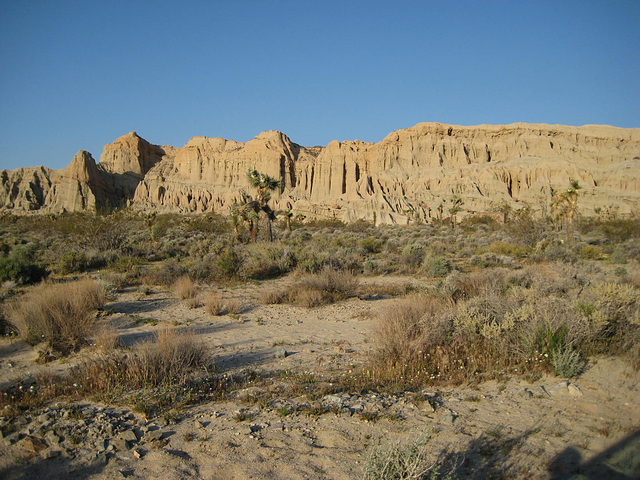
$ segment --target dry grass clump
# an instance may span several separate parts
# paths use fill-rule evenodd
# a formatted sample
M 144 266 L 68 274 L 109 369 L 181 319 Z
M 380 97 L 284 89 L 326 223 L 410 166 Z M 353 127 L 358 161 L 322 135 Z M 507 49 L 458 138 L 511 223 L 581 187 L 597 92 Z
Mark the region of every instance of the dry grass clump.
M 79 349 L 86 344 L 87 340 L 93 333 L 96 323 L 95 311 L 103 306 L 105 302 L 105 291 L 103 287 L 91 279 L 85 279 L 62 284 L 42 284 L 35 287 L 22 296 L 11 302 L 6 312 L 10 322 L 14 325 L 21 338 L 31 345 L 35 345 L 44 341 L 48 343 L 51 349 L 61 353 L 66 354 Z
M 196 341 L 195 336 L 191 331 L 168 328 L 164 328 L 159 330 L 155 338 L 141 342 L 135 348 L 135 359 L 130 367 L 130 375 L 134 381 L 144 385 L 156 385 L 162 382 L 174 383 L 182 380 L 185 375 L 193 369 L 204 364 L 206 359 L 204 347 Z
M 198 294 L 198 287 L 193 281 L 190 277 L 185 275 L 181 277 L 174 283 L 173 287 L 178 297 L 182 300 L 188 300 L 196 298 Z
M 191 372 L 198 368 L 207 367 L 209 359 L 206 350 L 196 339 L 193 332 L 168 328 L 163 328 L 154 337 L 136 344 L 130 353 L 115 352 L 73 368 L 71 374 L 86 392 L 103 393 L 123 388 L 140 388 L 175 384 L 184 381 Z
M 392 443 L 373 448 L 366 462 L 364 480 L 413 480 L 447 478 L 452 477 L 440 477 L 437 462 L 432 459 L 431 450 L 428 437 L 421 437 L 407 444 Z
M 240 300 L 236 299 L 228 299 L 225 303 L 225 307 L 228 314 L 232 315 L 236 315 L 240 314 L 245 310 L 245 306 Z
M 100 349 L 104 351 L 111 351 L 119 346 L 119 339 L 118 335 L 116 331 L 112 326 L 103 325 L 97 329 L 94 338 L 94 342 L 96 346 Z
M 209 292 L 204 298 L 204 305 L 205 311 L 211 315 L 216 316 L 222 315 L 224 311 L 224 302 L 222 297 L 219 293 L 213 292 Z
M 309 307 L 314 307 L 332 303 L 356 295 L 359 282 L 356 276 L 349 272 L 343 271 L 337 271 L 326 267 L 321 273 L 309 275 L 304 277 L 292 287 L 288 294 L 288 301 L 294 304 Z
M 269 289 L 261 292 L 260 297 L 260 302 L 267 305 L 278 304 L 284 303 L 287 299 L 287 293 L 285 290 L 273 289 Z

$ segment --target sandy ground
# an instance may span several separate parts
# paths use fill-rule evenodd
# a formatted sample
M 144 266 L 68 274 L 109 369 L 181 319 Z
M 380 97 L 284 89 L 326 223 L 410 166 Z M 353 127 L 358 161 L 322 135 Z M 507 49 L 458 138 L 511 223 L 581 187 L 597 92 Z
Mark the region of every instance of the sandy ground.
M 484 478 L 506 471 L 505 478 L 562 478 L 579 471 L 610 478 L 640 478 L 640 393 L 640 376 L 618 359 L 598 359 L 581 378 L 568 382 L 556 377 L 545 377 L 532 384 L 514 377 L 505 383 L 492 381 L 473 387 L 454 387 L 424 390 L 422 403 L 410 394 L 329 397 L 315 402 L 332 406 L 331 411 L 319 415 L 309 414 L 309 398 L 285 394 L 266 403 L 247 403 L 241 397 L 262 392 L 239 392 L 233 400 L 193 406 L 182 412 L 176 423 L 132 414 L 132 426 L 161 433 L 160 441 L 145 441 L 145 433 L 134 448 L 104 450 L 111 440 L 98 447 L 87 441 L 46 460 L 28 451 L 22 440 L 12 444 L 0 441 L 0 478 L 80 478 L 103 479 L 125 478 L 280 479 L 362 479 L 366 459 L 375 445 L 429 438 L 428 455 L 453 468 L 461 477 Z M 231 376 L 248 368 L 266 372 L 281 370 L 312 373 L 321 380 L 323 375 L 347 374 L 363 362 L 373 347 L 372 330 L 379 312 L 395 300 L 374 295 L 314 309 L 284 305 L 261 305 L 258 298 L 262 289 L 288 285 L 294 279 L 287 277 L 273 281 L 219 289 L 225 299 L 239 299 L 245 308 L 239 316 L 211 316 L 201 308 L 190 309 L 169 290 L 154 287 L 148 295 L 131 288 L 106 305 L 104 320 L 118 327 L 121 341 L 128 345 L 147 337 L 163 325 L 189 326 L 212 351 L 219 371 Z M 0 341 L 0 385 L 45 370 L 59 373 L 93 354 L 90 348 L 69 359 L 42 366 L 34 363 L 37 353 L 20 342 Z M 411 278 L 387 277 L 362 280 L 373 284 L 417 282 Z M 86 401 L 81 407 L 109 408 Z M 280 349 L 287 350 L 287 357 L 277 358 Z M 376 421 L 361 412 L 376 412 Z M 626 472 L 614 477 L 611 471 Z

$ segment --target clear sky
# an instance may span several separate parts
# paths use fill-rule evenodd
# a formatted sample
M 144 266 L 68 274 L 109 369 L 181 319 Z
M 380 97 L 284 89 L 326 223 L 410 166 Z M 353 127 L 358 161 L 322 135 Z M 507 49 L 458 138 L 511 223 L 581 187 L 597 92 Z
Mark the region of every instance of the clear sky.
M 586 0 L 330 1 L 226 0 L 222 1 L 0 0 L 0 169 L 42 165 L 63 169 L 79 149 L 89 150 L 98 162 L 103 146 L 132 130 L 153 143 L 181 146 L 194 136 L 222 137 L 246 142 L 265 130 L 281 130 L 295 142 L 306 146 L 325 145 L 333 140 L 381 141 L 391 131 L 427 121 L 466 125 L 529 122 L 576 125 L 607 124 L 622 127 L 640 127 L 640 0 Z

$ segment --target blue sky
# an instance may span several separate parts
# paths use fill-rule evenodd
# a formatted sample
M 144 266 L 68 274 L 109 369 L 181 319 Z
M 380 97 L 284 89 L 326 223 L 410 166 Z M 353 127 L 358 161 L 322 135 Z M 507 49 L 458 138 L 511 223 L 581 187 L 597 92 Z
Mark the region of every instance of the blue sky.
M 0 0 L 0 169 L 40 165 L 63 169 L 79 149 L 89 150 L 97 162 L 105 144 L 132 130 L 153 143 L 181 146 L 193 136 L 201 135 L 247 141 L 265 130 L 281 130 L 301 146 L 325 145 L 335 139 L 379 142 L 391 131 L 427 121 L 467 125 L 530 122 L 577 125 L 608 124 L 623 127 L 640 127 L 640 0 L 489 1 L 275 1 L 265 0 L 185 1 L 50 0 L 16 1 Z

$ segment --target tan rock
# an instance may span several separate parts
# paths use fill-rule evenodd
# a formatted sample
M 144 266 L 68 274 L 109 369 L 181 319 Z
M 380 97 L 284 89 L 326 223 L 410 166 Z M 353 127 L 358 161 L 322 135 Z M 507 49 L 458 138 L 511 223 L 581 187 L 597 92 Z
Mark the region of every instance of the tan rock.
M 576 127 L 534 124 L 459 126 L 422 122 L 414 127 L 393 132 L 378 144 L 358 141 L 332 142 L 326 147 L 305 148 L 294 143 L 285 135 L 276 131 L 264 132 L 245 144 L 220 138 L 194 137 L 182 148 L 153 145 L 132 132 L 107 145 L 97 166 L 88 152 L 79 152 L 65 171 L 54 171 L 41 167 L 2 172 L 0 178 L 0 207 L 17 211 L 46 211 L 77 210 L 132 203 L 136 208 L 180 212 L 226 212 L 242 190 L 250 191 L 246 176 L 247 168 L 253 168 L 282 180 L 282 188 L 273 195 L 273 207 L 311 218 L 336 218 L 346 221 L 365 219 L 379 223 L 404 223 L 432 220 L 441 204 L 445 218 L 455 196 L 465 201 L 457 218 L 484 212 L 494 213 L 500 205 L 507 204 L 517 209 L 525 205 L 539 211 L 549 208 L 552 188 L 564 188 L 572 177 L 582 185 L 580 207 L 583 214 L 593 214 L 595 207 L 610 208 L 627 215 L 640 207 L 640 129 L 624 129 L 606 126 Z

